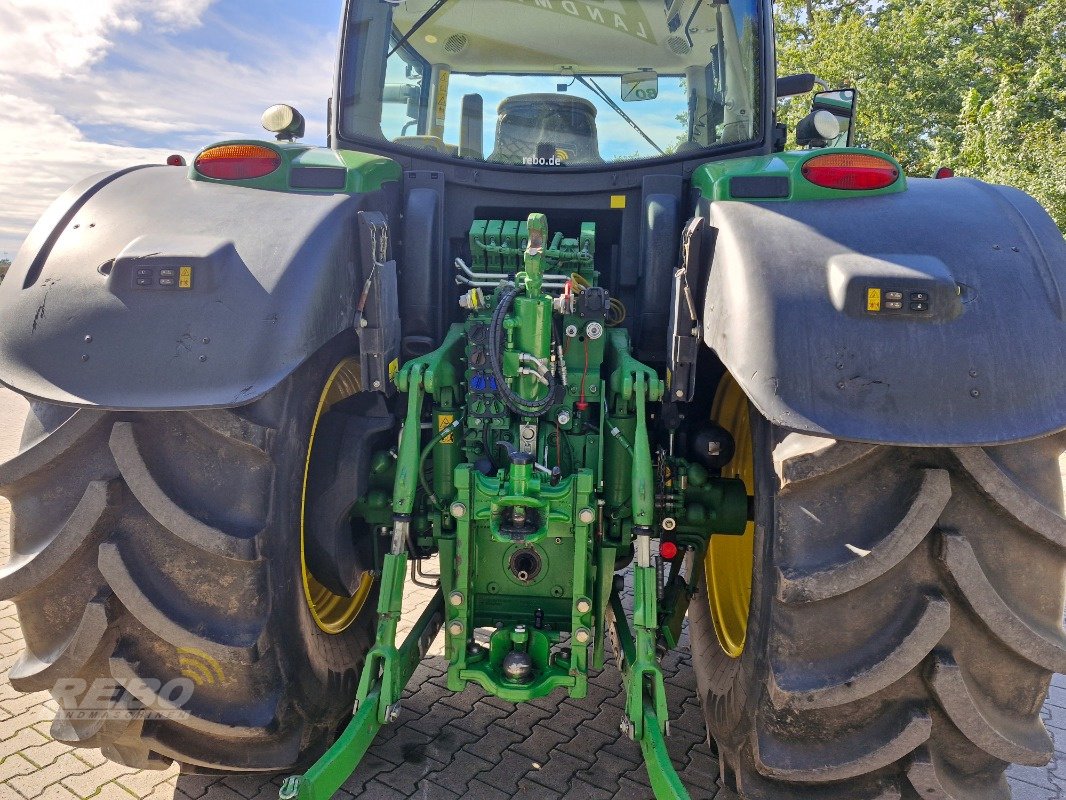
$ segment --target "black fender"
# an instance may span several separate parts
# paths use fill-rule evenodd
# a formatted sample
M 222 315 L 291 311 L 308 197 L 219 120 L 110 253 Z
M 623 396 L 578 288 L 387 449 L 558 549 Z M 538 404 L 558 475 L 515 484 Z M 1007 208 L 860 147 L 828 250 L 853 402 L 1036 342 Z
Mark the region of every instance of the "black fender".
M 156 410 L 238 406 L 262 397 L 329 341 L 352 328 L 361 289 L 357 213 L 363 209 L 383 210 L 395 205 L 396 183 L 359 195 L 283 192 L 190 180 L 184 169 L 152 166 L 93 176 L 70 188 L 40 219 L 21 249 L 0 289 L 0 381 L 15 391 L 50 402 L 117 409 Z M 174 285 L 158 285 L 162 275 L 178 279 Z M 151 285 L 137 285 L 142 273 Z
M 925 446 L 990 445 L 1030 439 L 1066 428 L 1066 241 L 1040 205 L 1019 190 L 956 178 L 944 180 L 911 179 L 905 193 L 851 199 L 753 203 L 730 201 L 703 203 L 713 243 L 713 254 L 704 297 L 704 338 L 758 409 L 771 423 L 796 431 L 856 441 Z M 887 308 L 889 290 L 902 292 L 902 309 Z M 880 289 L 880 310 L 872 310 L 878 301 L 869 290 Z

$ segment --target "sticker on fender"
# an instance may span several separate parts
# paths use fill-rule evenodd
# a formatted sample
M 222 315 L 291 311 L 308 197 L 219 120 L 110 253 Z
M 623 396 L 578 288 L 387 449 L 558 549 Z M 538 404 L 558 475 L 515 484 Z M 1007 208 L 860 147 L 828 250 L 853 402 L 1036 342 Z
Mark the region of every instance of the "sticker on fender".
M 867 293 L 867 308 L 868 312 L 880 312 L 882 307 L 882 294 L 880 288 L 868 288 Z

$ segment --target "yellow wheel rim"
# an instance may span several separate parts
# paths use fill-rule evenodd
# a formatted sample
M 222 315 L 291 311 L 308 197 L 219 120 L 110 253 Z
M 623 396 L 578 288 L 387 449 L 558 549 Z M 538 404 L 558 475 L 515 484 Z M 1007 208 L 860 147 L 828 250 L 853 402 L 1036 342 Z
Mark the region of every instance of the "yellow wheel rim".
M 755 526 L 749 521 L 743 536 L 721 535 L 712 536 L 705 555 L 705 570 L 708 600 L 717 638 L 724 652 L 732 658 L 738 658 L 744 651 L 751 597 Z M 737 448 L 733 459 L 722 471 L 722 477 L 742 479 L 750 496 L 754 494 L 754 460 L 747 398 L 733 378 L 727 374 L 719 385 L 712 411 L 712 419 L 732 434 Z
M 369 571 L 364 572 L 357 588 L 352 597 L 344 597 L 333 593 L 317 581 L 308 568 L 304 544 L 307 494 L 307 484 L 317 427 L 320 419 L 333 405 L 357 393 L 362 390 L 360 369 L 358 359 L 348 357 L 336 366 L 322 390 L 313 421 L 305 468 L 301 504 L 301 564 L 305 599 L 317 626 L 326 633 L 335 635 L 344 631 L 355 621 L 369 596 L 373 582 L 373 574 Z

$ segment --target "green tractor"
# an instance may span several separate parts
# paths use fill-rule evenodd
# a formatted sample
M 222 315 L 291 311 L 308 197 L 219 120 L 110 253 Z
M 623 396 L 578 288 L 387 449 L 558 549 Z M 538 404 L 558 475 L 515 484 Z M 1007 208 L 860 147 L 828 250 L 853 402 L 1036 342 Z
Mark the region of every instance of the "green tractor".
M 451 691 L 471 685 L 509 702 L 587 694 L 589 676 L 613 656 L 623 675 L 621 729 L 640 745 L 657 799 L 689 796 L 665 752 L 669 722 L 660 662 L 688 623 L 699 697 L 718 756 L 722 798 L 1006 800 L 1006 765 L 1047 763 L 1053 748 L 1039 715 L 1052 673 L 1066 670 L 1063 618 L 1066 533 L 1060 456 L 1066 448 L 1066 242 L 1039 205 L 1019 191 L 966 179 L 907 179 L 891 156 L 850 146 L 855 92 L 819 94 L 791 153 L 775 113 L 778 98 L 813 91 L 813 75 L 776 78 L 770 0 L 349 0 L 325 148 L 302 145 L 303 117 L 284 104 L 263 115 L 275 140 L 213 143 L 194 158 L 93 176 L 64 193 L 34 228 L 0 289 L 0 381 L 31 401 L 20 452 L 0 466 L 0 489 L 13 505 L 11 560 L 0 574 L 0 594 L 16 602 L 27 649 L 9 674 L 17 691 L 51 690 L 60 707 L 51 735 L 132 767 L 286 773 L 282 798 L 327 799 L 354 769 L 379 729 L 397 719 L 401 694 L 434 636 L 443 634 Z M 407 576 L 437 588 L 410 635 L 397 637 Z

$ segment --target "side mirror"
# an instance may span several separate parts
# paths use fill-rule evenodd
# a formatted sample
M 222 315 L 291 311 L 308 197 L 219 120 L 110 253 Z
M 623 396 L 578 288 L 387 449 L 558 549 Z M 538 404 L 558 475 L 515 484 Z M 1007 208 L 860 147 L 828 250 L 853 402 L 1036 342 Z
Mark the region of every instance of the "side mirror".
M 386 83 L 383 88 L 382 99 L 384 103 L 400 103 L 406 105 L 406 115 L 412 122 L 408 125 L 417 123 L 421 113 L 421 98 L 422 90 L 420 84 L 392 83 Z
M 261 125 L 268 131 L 275 134 L 278 141 L 291 141 L 303 137 L 305 133 L 305 120 L 302 114 L 292 106 L 285 104 L 278 104 L 266 109 L 261 118 Z
M 417 84 L 395 83 L 386 83 L 383 89 L 382 98 L 384 103 L 407 103 L 412 99 L 418 99 L 421 93 L 421 87 Z
M 839 133 L 824 146 L 834 147 L 851 146 L 853 142 L 854 124 L 857 100 L 857 90 L 850 88 L 820 92 L 815 94 L 812 106 L 813 113 L 824 111 L 835 116 L 839 124 Z
M 621 99 L 625 102 L 653 100 L 658 96 L 658 73 L 651 70 L 641 70 L 636 72 L 626 74 L 621 76 Z

